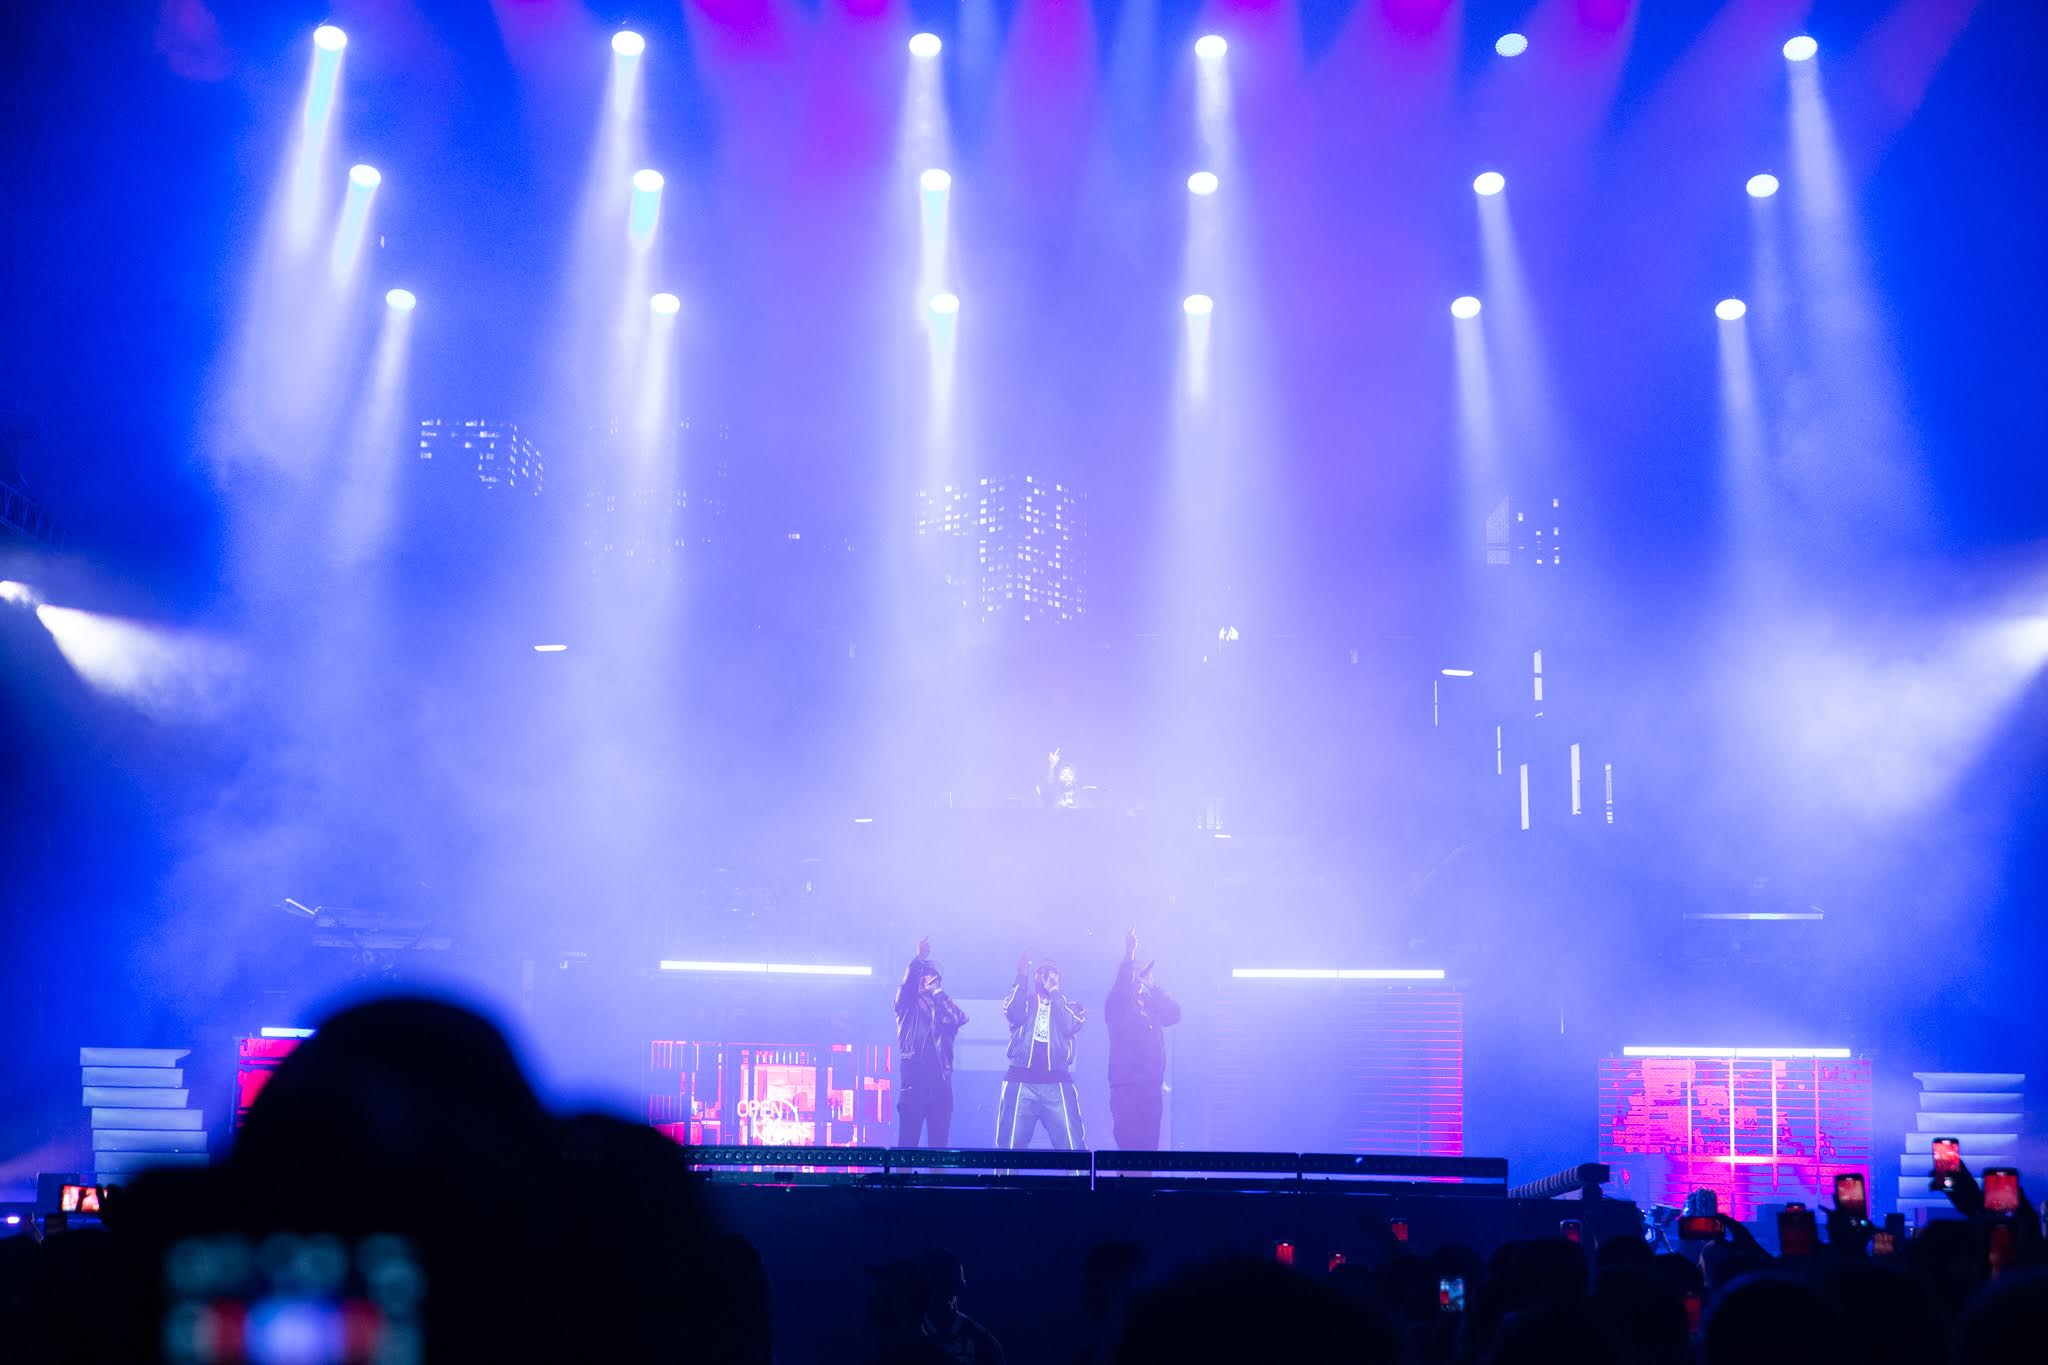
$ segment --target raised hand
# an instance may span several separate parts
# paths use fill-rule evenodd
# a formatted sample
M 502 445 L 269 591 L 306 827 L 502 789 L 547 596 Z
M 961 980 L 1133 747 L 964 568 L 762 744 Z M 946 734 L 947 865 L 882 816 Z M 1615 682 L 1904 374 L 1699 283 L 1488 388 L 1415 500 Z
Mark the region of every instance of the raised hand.
M 1032 963 L 1028 952 L 1020 955 L 1017 968 L 1019 976 L 1029 976 Z
M 1138 941 L 1135 927 L 1128 928 L 1124 940 L 1124 956 L 1127 961 L 1135 959 Z
M 928 959 L 931 952 L 931 943 L 928 935 L 920 938 L 917 945 L 917 959 Z

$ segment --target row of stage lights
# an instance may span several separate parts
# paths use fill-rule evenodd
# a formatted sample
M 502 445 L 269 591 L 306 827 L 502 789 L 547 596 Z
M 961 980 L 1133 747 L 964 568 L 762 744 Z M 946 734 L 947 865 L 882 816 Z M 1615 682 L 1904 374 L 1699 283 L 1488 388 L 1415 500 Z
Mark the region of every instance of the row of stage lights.
M 638 32 L 622 29 L 610 38 L 615 55 L 635 59 L 645 53 L 646 41 Z M 1818 54 L 1818 42 L 1807 34 L 1787 39 L 1781 51 L 1789 62 L 1806 62 Z M 934 60 L 944 48 L 939 35 L 920 31 L 907 41 L 912 58 Z M 1192 48 L 1199 59 L 1210 62 L 1221 61 L 1228 52 L 1228 41 L 1220 35 L 1208 34 L 1197 39 Z M 314 44 L 324 51 L 339 52 L 348 44 L 345 31 L 329 23 L 314 30 Z M 1493 197 L 1505 192 L 1506 178 L 1499 171 L 1485 171 L 1475 178 L 1471 187 L 1478 196 Z M 1220 178 L 1210 170 L 1197 170 L 1186 179 L 1189 192 L 1204 198 L 1220 190 Z M 1755 199 L 1774 197 L 1781 185 L 1776 175 L 1761 172 L 1746 181 L 1746 192 Z M 659 194 L 666 181 L 659 171 L 642 168 L 631 177 L 634 190 L 643 195 Z M 1526 35 L 1510 31 L 1493 44 L 1498 55 L 1511 58 L 1525 54 L 1529 45 Z M 921 173 L 920 188 L 929 193 L 945 193 L 951 188 L 951 174 L 934 167 Z M 655 315 L 670 319 L 680 312 L 680 299 L 673 293 L 661 292 L 650 298 L 650 309 Z M 934 315 L 948 318 L 959 313 L 960 299 L 952 292 L 934 294 L 927 306 Z M 1467 294 L 1454 300 L 1449 308 L 1455 320 L 1475 319 L 1482 310 L 1481 299 Z M 1183 299 L 1183 310 L 1191 318 L 1207 318 L 1214 310 L 1214 299 L 1198 292 Z M 386 292 L 386 305 L 396 312 L 411 312 L 417 305 L 416 295 L 401 287 Z M 360 164 L 351 169 L 350 182 L 368 191 L 381 184 L 381 175 L 374 167 Z M 1746 302 L 1731 297 L 1716 304 L 1714 312 L 1722 321 L 1735 322 L 1746 316 Z

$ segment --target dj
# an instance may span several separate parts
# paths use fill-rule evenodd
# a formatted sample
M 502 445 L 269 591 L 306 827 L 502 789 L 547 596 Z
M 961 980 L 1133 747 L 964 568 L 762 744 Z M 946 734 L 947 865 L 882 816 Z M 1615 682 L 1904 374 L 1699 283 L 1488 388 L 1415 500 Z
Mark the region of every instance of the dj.
M 1009 1065 L 1000 1092 L 996 1146 L 1007 1149 L 1028 1147 L 1036 1126 L 1042 1122 L 1055 1149 L 1076 1149 L 1086 1146 L 1077 1093 L 1071 1077 L 1076 1035 L 1085 1023 L 1086 1011 L 1060 993 L 1060 969 L 1051 959 L 1038 964 L 1035 974 L 1028 953 L 1019 959 L 1017 979 L 1005 1001 L 1005 1015 L 1010 1028 Z
M 898 1101 L 898 1147 L 917 1147 L 922 1133 L 928 1131 L 932 1147 L 947 1147 L 953 1104 L 952 1079 L 955 1039 L 968 1017 L 943 991 L 940 966 L 930 958 L 930 938 L 919 940 L 916 955 L 907 968 L 895 1002 L 901 1091 Z

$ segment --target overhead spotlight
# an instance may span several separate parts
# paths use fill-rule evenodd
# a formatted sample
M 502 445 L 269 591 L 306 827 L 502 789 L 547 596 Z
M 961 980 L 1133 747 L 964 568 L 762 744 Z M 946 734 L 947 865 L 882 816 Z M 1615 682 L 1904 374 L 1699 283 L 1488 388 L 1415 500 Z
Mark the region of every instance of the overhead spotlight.
M 1802 62 L 1812 59 L 1818 52 L 1818 42 L 1809 35 L 1799 35 L 1787 41 L 1782 48 L 1785 58 L 1794 62 Z
M 665 177 L 658 171 L 651 169 L 642 169 L 635 172 L 632 177 L 632 185 L 636 191 L 646 194 L 658 193 L 664 188 Z
M 1760 173 L 1749 178 L 1746 184 L 1747 193 L 1754 198 L 1767 198 L 1776 194 L 1781 186 L 1778 178 L 1768 173 Z
M 1746 313 L 1746 304 L 1742 299 L 1730 298 L 1720 301 L 1715 307 L 1715 315 L 1722 320 L 1731 322 L 1742 319 Z
M 1213 312 L 1214 304 L 1212 297 L 1205 294 L 1196 293 L 1185 297 L 1183 305 L 1184 313 L 1191 317 L 1207 317 Z
M 667 291 L 654 294 L 650 301 L 651 312 L 660 317 L 675 317 L 680 311 L 680 298 L 676 295 Z
M 934 296 L 929 303 L 929 308 L 932 313 L 939 316 L 953 316 L 959 311 L 960 302 L 956 294 L 949 292 L 943 292 Z
M 346 47 L 348 40 L 346 33 L 340 28 L 331 24 L 323 24 L 315 29 L 313 36 L 316 47 L 328 52 L 338 52 Z
M 0 580 L 0 601 L 11 605 L 32 608 L 39 603 L 34 591 L 25 584 L 12 580 Z
M 1468 320 L 1477 316 L 1481 310 L 1481 301 L 1476 297 L 1467 295 L 1455 299 L 1451 305 L 1451 312 L 1454 317 L 1461 320 Z
M 925 191 L 936 193 L 944 192 L 950 188 L 951 176 L 947 171 L 937 168 L 931 168 L 922 172 L 919 179 L 920 186 Z
M 1519 32 L 1509 32 L 1498 38 L 1493 46 L 1497 54 L 1506 57 L 1515 57 L 1523 54 L 1529 46 L 1527 37 Z
M 374 167 L 367 164 L 357 164 L 350 169 L 349 178 L 353 185 L 366 189 L 376 188 L 381 182 L 381 173 Z
M 1226 55 L 1228 48 L 1227 41 L 1219 35 L 1209 34 L 1199 38 L 1194 45 L 1194 51 L 1198 57 L 1207 60 L 1219 60 Z
M 645 40 L 641 35 L 628 29 L 614 34 L 611 40 L 612 50 L 618 55 L 626 57 L 636 57 L 643 54 L 645 47 Z
M 1216 174 L 1202 169 L 1188 176 L 1187 187 L 1191 193 L 1201 196 L 1213 195 L 1219 187 L 1219 180 Z
M 938 35 L 928 32 L 920 32 L 911 37 L 908 44 L 909 51 L 912 56 L 925 59 L 935 58 L 941 52 L 943 44 Z
M 412 292 L 403 288 L 393 288 L 387 292 L 385 299 L 388 308 L 394 311 L 408 313 L 414 310 L 417 302 L 416 297 Z
M 1494 171 L 1486 171 L 1477 176 L 1472 183 L 1473 191 L 1482 196 L 1494 196 L 1503 192 L 1506 184 L 1504 175 Z

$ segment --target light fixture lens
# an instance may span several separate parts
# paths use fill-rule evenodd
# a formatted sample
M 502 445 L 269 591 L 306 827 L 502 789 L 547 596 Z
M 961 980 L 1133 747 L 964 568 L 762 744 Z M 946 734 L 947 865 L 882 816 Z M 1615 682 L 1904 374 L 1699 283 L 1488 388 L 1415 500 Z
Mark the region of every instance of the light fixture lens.
M 1476 317 L 1481 312 L 1481 301 L 1476 297 L 1467 295 L 1456 298 L 1450 306 L 1453 317 L 1464 320 Z
M 1750 177 L 1746 184 L 1747 193 L 1754 198 L 1767 198 L 1776 194 L 1781 186 L 1778 178 L 1768 173 L 1762 173 Z
M 1493 171 L 1482 172 L 1475 178 L 1472 185 L 1475 192 L 1482 196 L 1496 196 L 1504 191 L 1506 182 L 1503 174 Z
M 1199 38 L 1194 45 L 1195 55 L 1206 60 L 1218 60 L 1224 57 L 1228 50 L 1228 43 L 1221 35 L 1209 34 Z
M 626 57 L 636 57 L 642 54 L 645 48 L 645 39 L 636 32 L 625 30 L 614 34 L 611 40 L 611 46 L 615 54 Z
M 1746 313 L 1746 304 L 1742 299 L 1730 298 L 1720 301 L 1715 307 L 1716 316 L 1722 320 L 1731 322 L 1742 319 Z
M 920 186 L 925 192 L 942 193 L 950 188 L 951 176 L 945 169 L 931 168 L 922 172 L 919 179 Z
M 1509 32 L 1498 38 L 1494 46 L 1497 54 L 1506 57 L 1515 57 L 1523 54 L 1529 46 L 1527 37 L 1519 32 Z
M 349 178 L 352 184 L 365 189 L 376 188 L 381 182 L 381 174 L 376 168 L 366 164 L 357 164 L 350 169 Z
M 313 36 L 316 47 L 329 52 L 338 52 L 345 48 L 348 41 L 346 33 L 340 28 L 331 24 L 324 24 L 316 28 Z
M 1213 195 L 1219 187 L 1219 180 L 1216 174 L 1206 170 L 1191 173 L 1187 181 L 1187 186 L 1190 192 L 1199 196 Z
M 1811 59 L 1817 54 L 1818 45 L 1815 39 L 1807 35 L 1799 35 L 1789 40 L 1784 44 L 1783 53 L 1788 60 L 1795 62 L 1803 62 Z
M 1208 317 L 1214 310 L 1214 300 L 1208 295 L 1198 293 L 1187 296 L 1183 304 L 1184 312 L 1191 317 Z
M 680 307 L 680 299 L 674 293 L 663 292 L 654 294 L 650 301 L 650 308 L 655 315 L 663 317 L 672 317 L 678 314 Z
M 909 51 L 913 57 L 928 59 L 938 56 L 943 46 L 941 39 L 935 34 L 928 32 L 920 32 L 911 37 L 908 44 Z
M 961 305 L 956 293 L 942 292 L 932 298 L 929 305 L 930 310 L 933 314 L 941 316 L 951 316 L 957 314 Z
M 393 288 L 387 292 L 385 297 L 388 309 L 398 312 L 412 312 L 416 306 L 416 296 L 410 291 L 403 288 Z
M 659 172 L 652 169 L 642 169 L 635 172 L 632 177 L 633 189 L 644 194 L 660 193 L 665 184 L 665 177 Z

